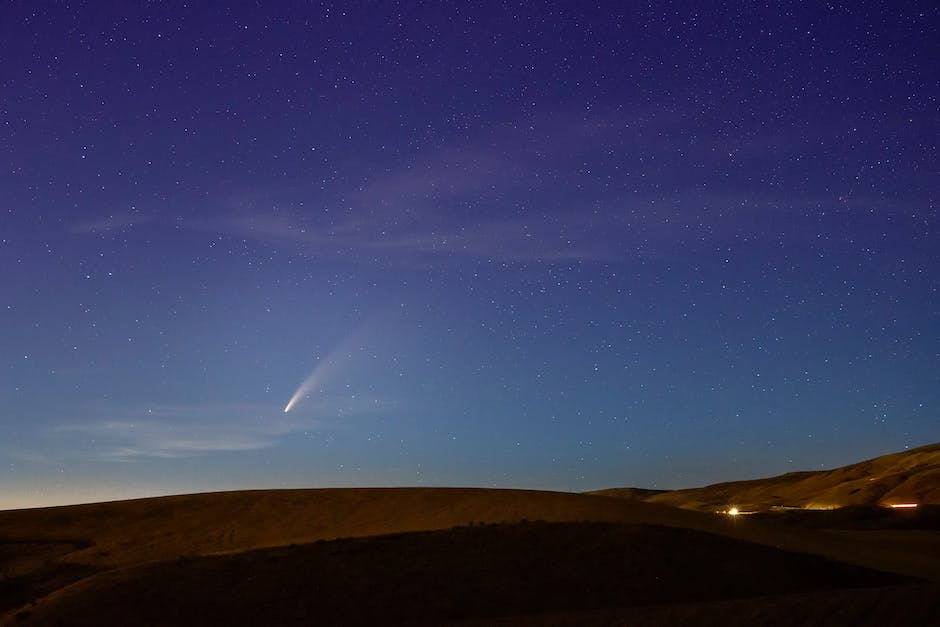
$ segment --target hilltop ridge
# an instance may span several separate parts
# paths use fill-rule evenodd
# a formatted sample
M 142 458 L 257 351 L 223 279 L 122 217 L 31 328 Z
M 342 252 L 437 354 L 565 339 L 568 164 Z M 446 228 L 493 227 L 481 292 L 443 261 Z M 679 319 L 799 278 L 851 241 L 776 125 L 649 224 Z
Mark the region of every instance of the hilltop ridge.
M 793 472 L 766 478 L 718 483 L 702 487 L 650 493 L 634 488 L 613 488 L 589 492 L 594 494 L 669 505 L 686 509 L 712 512 L 726 509 L 730 506 L 759 511 L 778 508 L 829 509 L 861 505 L 897 506 L 901 504 L 940 505 L 940 442 L 905 451 L 886 455 L 829 470 Z

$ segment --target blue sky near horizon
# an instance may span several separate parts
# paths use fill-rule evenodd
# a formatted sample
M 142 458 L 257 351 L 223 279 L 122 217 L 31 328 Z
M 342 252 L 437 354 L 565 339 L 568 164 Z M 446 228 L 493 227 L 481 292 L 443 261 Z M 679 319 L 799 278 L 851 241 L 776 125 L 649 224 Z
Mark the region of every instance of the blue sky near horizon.
M 0 14 L 0 508 L 220 489 L 386 485 L 467 485 L 582 490 L 625 485 L 670 488 L 838 465 L 940 440 L 940 233 L 938 197 L 940 10 L 933 3 L 741 4 L 665 2 L 652 7 L 617 3 L 308 3 L 261 7 L 253 3 L 11 3 Z M 283 408 L 307 379 L 310 386 L 288 413 Z

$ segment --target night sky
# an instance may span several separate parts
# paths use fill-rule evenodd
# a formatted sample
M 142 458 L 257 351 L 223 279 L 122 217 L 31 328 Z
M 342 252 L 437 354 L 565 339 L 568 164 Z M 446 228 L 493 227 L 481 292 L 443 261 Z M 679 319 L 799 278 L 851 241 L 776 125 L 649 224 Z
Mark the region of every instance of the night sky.
M 672 488 L 839 465 L 940 440 L 940 80 L 940 11 L 936 3 L 600 2 L 403 3 L 39 2 L 11 0 L 0 10 L 0 508 L 238 488 L 417 485 L 464 485 L 580 490 L 617 486 Z

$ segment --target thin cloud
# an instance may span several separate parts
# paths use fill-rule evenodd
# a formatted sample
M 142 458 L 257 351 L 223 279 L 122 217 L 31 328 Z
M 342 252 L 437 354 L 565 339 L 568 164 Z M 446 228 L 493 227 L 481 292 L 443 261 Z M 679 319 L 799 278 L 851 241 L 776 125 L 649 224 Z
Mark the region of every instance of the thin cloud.
M 534 219 L 493 219 L 473 225 L 454 225 L 442 229 L 415 224 L 410 228 L 390 227 L 377 223 L 351 228 L 343 223 L 338 227 L 320 228 L 307 225 L 300 216 L 272 215 L 253 215 L 228 218 L 215 223 L 217 228 L 231 235 L 253 238 L 276 245 L 295 247 L 301 254 L 366 261 L 378 258 L 390 262 L 418 262 L 445 255 L 461 256 L 496 261 L 560 261 L 579 260 L 606 261 L 615 259 L 619 256 L 604 236 L 605 229 L 616 228 L 613 219 L 588 221 L 566 217 L 562 226 L 550 216 Z
M 783 147 L 791 139 L 773 132 L 762 138 L 700 138 L 693 142 L 674 129 L 681 122 L 674 115 L 638 110 L 602 115 L 573 112 L 548 114 L 493 126 L 473 139 L 431 148 L 415 160 L 363 176 L 360 184 L 347 189 L 318 190 L 306 199 L 303 190 L 271 192 L 268 196 L 255 190 L 231 197 L 230 213 L 194 227 L 265 243 L 302 255 L 354 263 L 377 263 L 423 267 L 462 258 L 513 263 L 619 262 L 634 259 L 683 259 L 738 242 L 741 221 L 754 224 L 755 238 L 761 234 L 763 224 L 809 212 L 814 204 L 831 208 L 847 204 L 841 193 L 825 198 L 796 197 L 771 186 L 757 187 L 744 198 L 700 187 L 694 172 L 726 169 L 731 162 L 766 142 Z M 655 164 L 673 158 L 682 153 L 689 165 L 685 181 L 666 180 Z M 618 167 L 615 180 L 599 175 L 613 164 Z M 284 209 L 301 205 L 320 209 Z
M 278 197 L 292 206 L 303 192 L 294 189 L 289 200 L 281 190 L 266 199 L 255 190 L 231 197 L 229 215 L 199 223 L 189 223 L 192 227 L 294 248 L 300 254 L 360 262 L 376 261 L 421 265 L 435 262 L 448 255 L 495 261 L 609 261 L 620 257 L 619 244 L 612 245 L 612 230 L 618 228 L 615 210 L 604 215 L 590 208 L 586 199 L 584 212 L 557 206 L 557 191 L 567 189 L 579 154 L 601 150 L 606 133 L 624 130 L 621 119 L 569 114 L 536 118 L 495 126 L 475 140 L 431 149 L 420 159 L 365 177 L 361 184 L 352 189 L 317 191 L 317 197 L 303 202 L 309 206 L 319 202 L 325 209 L 316 212 L 276 209 Z M 634 119 L 634 125 L 648 124 Z
M 92 220 L 79 222 L 70 226 L 70 232 L 78 234 L 96 234 L 131 228 L 149 222 L 153 221 L 153 216 L 147 215 L 143 215 L 133 212 L 117 212 Z
M 286 415 L 278 408 L 267 405 L 241 404 L 152 405 L 101 412 L 109 417 L 87 421 L 62 424 L 50 429 L 53 434 L 83 435 L 86 442 L 92 441 L 92 455 L 101 460 L 129 461 L 144 458 L 179 458 L 218 452 L 241 452 L 274 447 L 284 438 L 295 434 L 322 429 L 327 417 L 356 415 L 370 409 L 370 404 L 360 401 L 335 400 L 319 402 L 311 411 Z

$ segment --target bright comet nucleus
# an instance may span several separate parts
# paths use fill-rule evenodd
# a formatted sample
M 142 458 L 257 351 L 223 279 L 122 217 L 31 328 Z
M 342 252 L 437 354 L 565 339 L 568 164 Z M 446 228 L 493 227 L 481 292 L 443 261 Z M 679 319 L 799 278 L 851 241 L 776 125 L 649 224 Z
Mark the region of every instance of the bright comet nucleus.
M 298 401 L 307 391 L 303 385 L 295 392 L 295 393 L 289 401 L 284 408 L 284 413 L 288 413 L 294 406 Z

